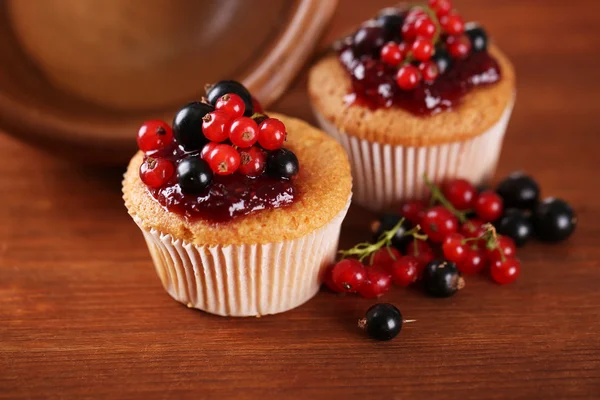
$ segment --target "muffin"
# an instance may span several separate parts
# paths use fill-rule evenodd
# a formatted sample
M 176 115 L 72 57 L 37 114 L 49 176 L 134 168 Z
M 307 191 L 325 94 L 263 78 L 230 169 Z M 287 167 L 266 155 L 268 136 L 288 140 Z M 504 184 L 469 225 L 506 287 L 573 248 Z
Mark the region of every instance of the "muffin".
M 250 101 L 247 92 L 229 81 L 217 97 L 210 94 L 224 85 L 220 82 L 208 92 L 209 103 L 190 103 L 177 113 L 172 127 L 160 121 L 149 121 L 143 125 L 138 136 L 140 151 L 131 159 L 123 184 L 125 205 L 144 236 L 157 272 L 166 291 L 176 300 L 191 307 L 222 316 L 258 316 L 278 313 L 297 307 L 315 295 L 319 289 L 323 269 L 335 259 L 341 224 L 350 203 L 352 182 L 349 163 L 342 147 L 334 140 L 305 122 L 281 115 L 256 113 L 257 103 Z
M 312 67 L 309 74 L 308 89 L 315 116 L 323 130 L 340 142 L 349 154 L 354 182 L 354 201 L 374 211 L 390 209 L 407 200 L 423 199 L 426 194 L 425 176 L 435 183 L 456 177 L 465 178 L 477 184 L 485 184 L 494 174 L 515 97 L 515 73 L 511 62 L 496 46 L 489 44 L 484 29 L 474 23 L 464 24 L 460 15 L 447 7 L 450 2 L 430 1 L 431 7 L 393 8 L 384 10 L 374 19 L 366 22 L 352 35 L 335 44 L 335 52 L 326 55 Z

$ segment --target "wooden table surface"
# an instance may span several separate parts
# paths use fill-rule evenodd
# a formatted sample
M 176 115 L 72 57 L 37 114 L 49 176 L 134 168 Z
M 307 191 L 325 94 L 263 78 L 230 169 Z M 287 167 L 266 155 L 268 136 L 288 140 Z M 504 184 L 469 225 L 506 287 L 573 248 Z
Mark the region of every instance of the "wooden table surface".
M 521 168 L 537 177 L 545 194 L 565 198 L 575 206 L 580 222 L 575 236 L 557 247 L 534 243 L 519 252 L 524 271 L 516 284 L 503 287 L 491 283 L 487 277 L 468 277 L 466 288 L 451 299 L 431 299 L 416 290 L 395 289 L 382 300 L 396 304 L 407 317 L 419 320 L 404 329 L 396 340 L 384 343 L 367 340 L 356 327 L 356 321 L 374 301 L 322 292 L 304 306 L 282 315 L 243 319 L 221 318 L 190 310 L 172 300 L 164 291 L 154 271 L 141 234 L 123 207 L 120 191 L 121 170 L 100 170 L 72 165 L 1 135 L 0 204 L 0 398 L 212 398 L 412 399 L 423 398 L 524 399 L 543 398 L 600 398 L 600 188 L 594 175 L 600 167 L 599 127 L 600 8 L 594 0 L 565 2 L 557 0 L 456 0 L 465 15 L 483 22 L 516 64 L 518 75 L 518 97 L 497 177 Z M 332 38 L 387 3 L 383 1 L 353 2 L 344 1 L 325 41 Z M 274 108 L 312 121 L 304 89 L 305 74 Z M 354 207 L 344 225 L 342 245 L 347 246 L 368 237 L 366 228 L 373 215 Z

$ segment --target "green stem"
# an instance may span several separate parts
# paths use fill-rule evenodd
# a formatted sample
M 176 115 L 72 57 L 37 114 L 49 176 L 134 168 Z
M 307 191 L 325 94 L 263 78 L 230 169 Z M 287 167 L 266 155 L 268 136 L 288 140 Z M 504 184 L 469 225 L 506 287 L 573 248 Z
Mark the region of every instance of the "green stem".
M 432 199 L 434 199 L 440 203 L 454 215 L 458 218 L 461 224 L 467 222 L 468 220 L 466 216 L 466 212 L 461 212 L 456 209 L 447 199 L 443 194 L 439 188 L 435 185 L 428 179 L 427 175 L 424 175 L 424 180 L 426 184 L 430 190 L 432 195 Z

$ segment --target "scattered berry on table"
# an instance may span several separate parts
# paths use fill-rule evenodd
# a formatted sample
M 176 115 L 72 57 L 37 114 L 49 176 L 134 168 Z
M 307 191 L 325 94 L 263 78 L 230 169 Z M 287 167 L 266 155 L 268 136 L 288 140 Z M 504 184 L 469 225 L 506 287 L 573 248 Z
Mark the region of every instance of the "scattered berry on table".
M 502 198 L 492 191 L 485 191 L 480 193 L 476 200 L 475 205 L 475 211 L 478 217 L 482 220 L 488 222 L 493 222 L 499 219 L 503 212 L 503 205 Z
M 367 272 L 365 266 L 359 261 L 351 259 L 344 259 L 336 264 L 333 268 L 332 273 L 332 280 L 335 286 L 346 292 L 356 292 L 367 280 Z
M 380 297 L 389 291 L 392 285 L 392 278 L 389 270 L 379 265 L 374 265 L 366 269 L 367 279 L 358 289 L 358 293 L 364 298 L 371 299 Z
M 267 159 L 267 172 L 272 176 L 278 178 L 289 179 L 294 176 L 299 172 L 299 163 L 295 154 L 290 150 L 281 148 L 270 153 Z
M 513 240 L 509 237 L 501 235 L 498 235 L 496 239 L 496 246 L 492 248 L 484 248 L 485 254 L 487 259 L 492 262 L 504 258 L 516 258 L 516 246 Z
M 498 233 L 512 238 L 517 247 L 521 247 L 527 243 L 533 234 L 533 227 L 530 216 L 524 211 L 516 209 L 508 209 L 500 219 L 495 223 Z
M 392 214 L 385 214 L 371 224 L 371 230 L 374 234 L 374 238 L 378 239 L 384 232 L 389 231 L 394 228 L 397 224 L 401 222 L 399 229 L 396 230 L 391 242 L 394 247 L 402 251 L 406 245 L 412 240 L 412 236 L 406 234 L 411 230 L 411 226 L 407 219 L 403 220 L 403 216 Z
M 254 115 L 253 99 L 249 91 L 239 82 L 231 80 L 224 80 L 218 82 L 207 90 L 207 101 L 214 106 L 223 95 L 230 94 L 234 94 L 238 96 L 243 100 L 245 108 L 244 115 L 248 117 Z
M 151 188 L 160 188 L 170 180 L 174 172 L 174 167 L 170 160 L 159 158 L 148 157 L 140 166 L 140 178 L 144 184 Z
M 391 267 L 391 265 L 402 257 L 401 253 L 398 249 L 391 247 L 383 247 L 375 252 L 373 255 L 373 260 L 371 265 L 377 265 L 385 267 Z
M 425 214 L 422 220 L 422 227 L 424 232 L 433 243 L 442 243 L 446 236 L 457 231 L 458 225 L 457 218 L 446 208 L 442 206 L 435 206 L 428 210 Z
M 230 175 L 236 172 L 240 165 L 241 160 L 239 152 L 235 148 L 230 145 L 224 144 L 218 144 L 211 152 L 208 158 L 208 161 L 213 172 L 218 175 Z
M 436 257 L 434 252 L 430 245 L 426 241 L 418 240 L 414 240 L 409 243 L 406 250 L 406 255 L 414 257 L 418 262 L 418 276 L 420 277 L 425 267 L 429 262 L 433 261 Z
M 472 209 L 477 196 L 477 192 L 474 186 L 468 181 L 464 179 L 454 179 L 444 183 L 441 188 L 443 194 L 447 199 L 457 210 L 462 211 Z
M 425 290 L 432 296 L 441 297 L 450 297 L 463 288 L 465 284 L 460 272 L 454 263 L 444 260 L 434 260 L 427 265 L 424 270 L 422 279 Z
M 443 253 L 445 258 L 449 261 L 456 263 L 458 263 L 464 260 L 467 254 L 468 244 L 464 241 L 465 237 L 458 233 L 453 233 L 445 237 L 442 247 Z
M 400 214 L 407 220 L 414 225 L 420 224 L 425 213 L 427 206 L 426 202 L 420 201 L 408 201 L 410 202 L 403 203 L 400 208 Z
M 229 138 L 233 145 L 243 148 L 248 148 L 254 145 L 258 141 L 259 135 L 259 129 L 257 124 L 252 118 L 246 117 L 239 117 L 231 122 L 229 133 Z
M 171 127 L 163 121 L 157 120 L 151 120 L 143 123 L 139 129 L 137 135 L 137 142 L 139 149 L 145 152 L 157 151 L 165 148 L 173 142 L 173 133 Z
M 177 167 L 177 181 L 183 192 L 196 194 L 204 191 L 209 187 L 213 177 L 213 173 L 207 162 L 196 156 L 190 156 L 180 161 Z
M 327 287 L 330 290 L 335 293 L 341 293 L 345 290 L 337 286 L 333 280 L 332 272 L 334 267 L 335 267 L 335 263 L 331 265 L 326 269 L 324 273 L 323 282 Z
M 223 111 L 218 111 L 218 110 L 207 114 L 203 117 L 202 128 L 202 132 L 206 138 L 213 142 L 222 142 L 228 139 L 229 135 L 229 130 L 232 120 L 231 116 Z
M 396 307 L 390 304 L 377 304 L 369 308 L 364 317 L 358 323 L 359 328 L 364 329 L 371 338 L 382 341 L 390 340 L 397 336 L 400 332 L 404 321 L 401 313 Z
M 467 248 L 466 256 L 461 262 L 457 263 L 457 267 L 460 272 L 464 274 L 474 274 L 478 273 L 482 271 L 487 267 L 488 261 L 484 252 L 480 249 L 475 246 L 472 246 Z
M 260 123 L 259 130 L 258 142 L 265 150 L 276 150 L 282 147 L 286 139 L 286 127 L 280 120 L 273 118 L 268 118 Z
M 539 201 L 540 191 L 538 184 L 534 179 L 520 172 L 516 172 L 503 179 L 496 188 L 496 191 L 503 200 L 505 208 L 515 208 L 520 209 L 533 210 L 538 202 Z
M 238 171 L 242 174 L 251 177 L 256 177 L 262 175 L 265 169 L 266 165 L 266 155 L 264 151 L 256 146 L 248 148 L 239 150 L 240 156 L 240 165 Z
M 224 112 L 229 115 L 233 119 L 238 118 L 243 116 L 245 112 L 245 103 L 241 97 L 233 93 L 229 93 L 220 97 L 217 101 L 215 105 L 215 109 Z
M 403 256 L 393 263 L 390 270 L 392 277 L 392 281 L 397 285 L 403 287 L 409 286 L 413 283 L 419 278 L 420 274 L 419 261 L 415 257 L 409 256 Z
M 176 113 L 173 123 L 173 134 L 179 144 L 187 151 L 200 150 L 209 141 L 202 133 L 203 117 L 213 111 L 214 107 L 212 105 L 200 102 L 192 102 L 185 106 Z
M 496 260 L 492 262 L 490 269 L 490 273 L 492 278 L 496 283 L 501 284 L 506 284 L 513 283 L 518 277 L 520 273 L 521 265 L 517 259 L 513 258 L 506 258 L 504 261 L 500 260 Z
M 535 207 L 534 214 L 534 226 L 537 237 L 544 241 L 551 242 L 558 242 L 566 239 L 571 236 L 575 229 L 577 224 L 577 219 L 575 213 L 569 204 L 562 200 L 554 198 L 546 198 Z

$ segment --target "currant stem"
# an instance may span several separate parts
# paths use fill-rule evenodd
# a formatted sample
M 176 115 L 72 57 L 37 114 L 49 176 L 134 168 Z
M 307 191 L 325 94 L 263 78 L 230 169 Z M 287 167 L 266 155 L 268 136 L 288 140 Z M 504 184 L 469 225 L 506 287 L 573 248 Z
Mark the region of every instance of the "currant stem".
M 434 184 L 428 179 L 427 175 L 424 175 L 424 180 L 426 184 L 430 190 L 432 195 L 432 199 L 434 199 L 438 201 L 455 216 L 458 218 L 461 224 L 467 222 L 468 220 L 466 216 L 466 213 L 458 211 L 446 198 L 438 187 Z

